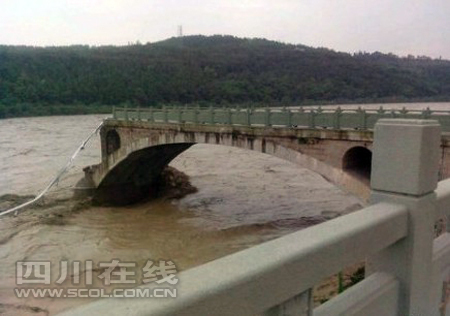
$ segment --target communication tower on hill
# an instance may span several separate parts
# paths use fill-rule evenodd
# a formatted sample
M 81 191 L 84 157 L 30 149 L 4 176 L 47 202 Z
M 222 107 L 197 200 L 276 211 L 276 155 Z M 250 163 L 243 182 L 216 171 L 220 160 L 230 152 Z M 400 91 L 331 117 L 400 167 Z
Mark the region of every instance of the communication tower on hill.
M 182 37 L 183 35 L 182 25 L 178 25 L 177 32 L 178 37 Z

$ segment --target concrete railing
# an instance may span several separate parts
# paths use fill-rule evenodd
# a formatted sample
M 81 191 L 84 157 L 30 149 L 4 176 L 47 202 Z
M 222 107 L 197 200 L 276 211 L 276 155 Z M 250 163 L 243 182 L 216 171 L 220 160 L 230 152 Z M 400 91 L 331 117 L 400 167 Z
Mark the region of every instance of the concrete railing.
M 422 110 L 408 110 L 404 108 L 400 110 L 386 110 L 381 107 L 375 110 L 335 108 L 331 109 L 323 108 L 301 108 L 293 110 L 286 108 L 281 109 L 261 108 L 257 109 L 245 108 L 211 108 L 175 107 L 151 108 L 113 108 L 113 115 L 114 119 L 135 120 L 143 120 L 153 122 L 188 123 L 240 125 L 276 126 L 283 127 L 327 128 L 338 129 L 359 129 L 364 130 L 373 129 L 375 124 L 379 119 L 386 118 L 421 119 L 434 119 L 440 123 L 443 131 L 450 132 L 450 111 L 437 111 L 428 109 Z
M 445 311 L 450 273 L 450 233 L 444 233 L 435 239 L 435 222 L 450 215 L 450 179 L 437 184 L 437 176 L 441 127 L 435 121 L 417 120 L 380 120 L 375 127 L 375 132 L 372 177 L 372 205 L 362 210 L 239 252 L 183 272 L 178 275 L 180 281 L 176 286 L 178 297 L 174 299 L 111 299 L 101 300 L 65 313 L 65 315 L 150 315 L 154 316 L 193 315 L 236 316 L 240 315 L 375 316 L 433 316 L 450 315 Z M 366 278 L 362 281 L 314 310 L 312 300 L 312 288 L 325 278 L 340 271 L 349 265 L 366 259 Z M 143 287 L 156 288 L 156 284 Z

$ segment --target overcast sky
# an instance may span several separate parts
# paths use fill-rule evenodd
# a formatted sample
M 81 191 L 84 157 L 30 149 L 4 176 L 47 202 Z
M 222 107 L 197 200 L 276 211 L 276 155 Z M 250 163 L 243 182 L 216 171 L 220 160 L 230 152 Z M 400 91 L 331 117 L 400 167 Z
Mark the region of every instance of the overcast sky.
M 450 59 L 450 0 L 226 0 L 37 0 L 0 0 L 0 44 L 20 44 L 41 46 L 82 44 L 97 45 L 124 45 L 130 42 L 153 42 L 176 36 L 178 24 L 183 26 L 183 35 L 202 35 L 224 34 L 242 37 L 260 37 L 273 40 L 316 47 L 320 46 L 346 52 L 369 51 L 391 52 L 403 56 L 408 54 L 419 55 L 427 55 L 432 57 Z

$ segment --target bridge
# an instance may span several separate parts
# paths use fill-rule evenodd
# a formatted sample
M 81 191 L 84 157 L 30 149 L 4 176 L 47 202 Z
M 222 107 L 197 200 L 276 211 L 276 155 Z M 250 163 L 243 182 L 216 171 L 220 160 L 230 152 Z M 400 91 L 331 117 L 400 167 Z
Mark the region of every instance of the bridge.
M 336 109 L 279 109 L 201 108 L 174 107 L 158 109 L 138 109 L 114 108 L 113 118 L 106 120 L 100 132 L 102 148 L 102 163 L 85 169 L 86 177 L 89 186 L 96 188 L 95 199 L 100 202 L 124 204 L 136 201 L 148 195 L 163 169 L 178 155 L 194 144 L 201 143 L 232 146 L 269 154 L 287 160 L 316 172 L 330 181 L 363 198 L 368 198 L 372 156 L 373 128 L 376 121 L 383 118 L 426 119 L 437 119 L 445 131 L 450 131 L 450 112 L 425 110 L 421 111 L 393 110 L 388 111 L 383 109 L 368 111 L 361 109 L 354 110 Z M 439 171 L 441 179 L 449 177 L 448 136 L 443 136 L 441 144 L 440 166 Z
M 129 299 L 119 298 L 103 299 L 66 312 L 64 316 L 83 315 L 94 315 L 209 316 L 246 316 L 250 315 L 283 316 L 450 316 L 450 309 L 446 307 L 450 299 L 450 227 L 448 220 L 450 213 L 450 180 L 438 181 L 439 160 L 442 154 L 442 138 L 440 126 L 436 120 L 382 119 L 377 122 L 373 133 L 370 206 L 358 211 L 250 248 L 180 273 L 177 278 L 181 281 L 174 286 L 178 294 L 177 299 Z M 326 278 L 364 259 L 366 274 L 364 280 L 318 307 L 312 303 L 312 288 Z M 159 289 L 160 285 L 153 283 L 138 287 L 142 289 Z

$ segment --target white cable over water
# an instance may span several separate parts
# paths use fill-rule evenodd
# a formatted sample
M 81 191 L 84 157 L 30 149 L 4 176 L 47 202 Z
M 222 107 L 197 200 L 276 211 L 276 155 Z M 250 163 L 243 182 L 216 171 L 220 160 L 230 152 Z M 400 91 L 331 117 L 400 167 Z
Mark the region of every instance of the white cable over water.
M 76 157 L 80 151 L 84 149 L 87 144 L 94 134 L 96 134 L 103 124 L 103 120 L 98 127 L 85 139 L 72 156 L 64 167 L 60 170 L 56 176 L 47 186 L 42 192 L 33 199 L 29 201 L 15 207 L 4 212 L 0 213 L 0 217 L 13 212 L 17 212 L 21 209 L 33 204 L 42 198 L 54 185 L 58 183 L 63 174 L 66 173 L 69 168 L 73 163 Z

